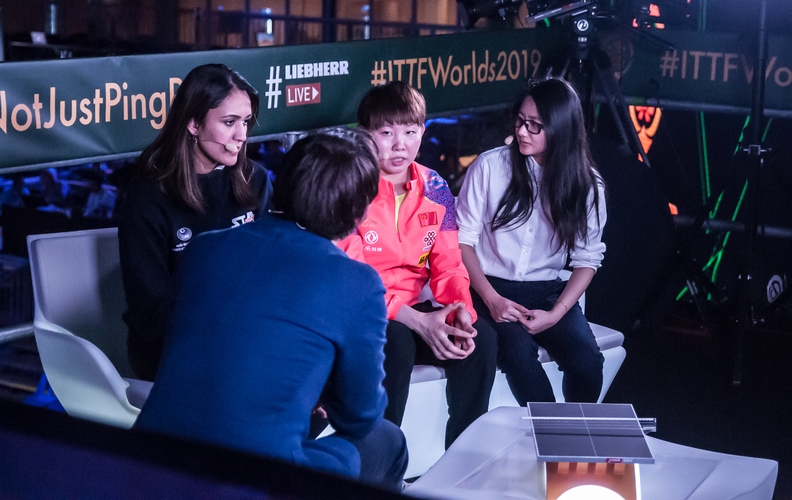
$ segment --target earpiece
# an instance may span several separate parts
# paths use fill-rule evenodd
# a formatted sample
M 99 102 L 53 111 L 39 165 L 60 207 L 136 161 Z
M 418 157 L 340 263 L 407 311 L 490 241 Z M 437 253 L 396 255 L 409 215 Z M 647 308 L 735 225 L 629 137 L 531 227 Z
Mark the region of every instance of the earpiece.
M 506 137 L 504 141 L 504 144 L 508 146 L 509 145 L 513 142 L 514 138 L 513 135 L 510 135 Z

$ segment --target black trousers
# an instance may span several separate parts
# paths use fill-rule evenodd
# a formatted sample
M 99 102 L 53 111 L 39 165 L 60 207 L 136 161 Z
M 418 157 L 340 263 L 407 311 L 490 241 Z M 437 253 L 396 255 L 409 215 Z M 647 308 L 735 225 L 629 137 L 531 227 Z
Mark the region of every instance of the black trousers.
M 439 360 L 419 335 L 400 322 L 393 320 L 388 322 L 384 364 L 385 376 L 383 384 L 388 396 L 388 405 L 385 412 L 385 418 L 397 425 L 401 425 L 409 392 L 410 378 L 413 366 L 419 364 L 438 366 L 445 369 L 447 380 L 446 395 L 449 408 L 449 417 L 446 428 L 445 443 L 446 449 L 474 421 L 488 410 L 489 400 L 495 374 L 497 351 L 497 335 L 489 324 L 483 321 L 478 321 L 473 325 L 477 332 L 474 351 L 466 358 L 461 360 Z M 412 306 L 417 310 L 427 312 L 437 309 L 429 301 Z
M 482 299 L 473 291 L 472 298 L 481 322 L 488 322 L 497 333 L 499 346 L 498 365 L 505 375 L 514 396 L 519 404 L 524 406 L 528 402 L 555 402 L 555 397 L 546 373 L 537 359 L 539 345 L 545 349 L 563 373 L 563 394 L 567 402 L 597 402 L 603 382 L 603 366 L 604 360 L 587 320 L 578 304 L 570 305 L 568 312 L 555 325 L 536 335 L 529 334 L 518 322 L 495 322 Z M 516 282 L 493 277 L 487 278 L 500 295 L 531 309 L 551 310 L 566 285 L 563 280 Z

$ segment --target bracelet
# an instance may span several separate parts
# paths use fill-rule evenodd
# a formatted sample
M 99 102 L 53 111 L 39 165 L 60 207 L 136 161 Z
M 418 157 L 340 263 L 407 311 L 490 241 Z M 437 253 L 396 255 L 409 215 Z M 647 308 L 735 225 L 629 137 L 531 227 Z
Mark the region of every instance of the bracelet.
M 560 304 L 564 306 L 566 310 L 567 313 L 570 310 L 563 300 L 559 300 L 555 303 L 558 304 Z

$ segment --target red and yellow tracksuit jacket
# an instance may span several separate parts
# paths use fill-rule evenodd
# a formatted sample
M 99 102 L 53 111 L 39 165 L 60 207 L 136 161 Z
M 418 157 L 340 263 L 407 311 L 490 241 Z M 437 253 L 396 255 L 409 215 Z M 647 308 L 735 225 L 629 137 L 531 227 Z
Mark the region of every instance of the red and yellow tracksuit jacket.
M 410 166 L 412 180 L 407 183 L 407 191 L 399 209 L 398 229 L 396 225 L 396 201 L 392 183 L 380 178 L 378 194 L 369 208 L 367 216 L 352 234 L 340 242 L 339 246 L 351 257 L 369 264 L 377 270 L 386 288 L 386 304 L 389 319 L 394 319 L 402 305 L 414 305 L 428 280 L 437 303 L 445 305 L 462 301 L 475 322 L 477 317 L 471 302 L 468 274 L 462 262 L 458 241 L 454 198 L 444 179 L 434 171 L 414 162 Z

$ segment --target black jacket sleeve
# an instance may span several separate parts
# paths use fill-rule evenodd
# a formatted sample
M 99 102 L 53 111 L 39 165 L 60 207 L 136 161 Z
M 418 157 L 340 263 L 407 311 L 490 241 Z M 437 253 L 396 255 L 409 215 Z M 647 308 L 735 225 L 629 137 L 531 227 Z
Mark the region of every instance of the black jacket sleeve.
M 133 189 L 127 197 L 119 218 L 119 244 L 121 268 L 128 310 L 123 317 L 129 328 L 130 363 L 139 376 L 143 376 L 138 367 L 141 356 L 147 356 L 140 351 L 159 351 L 166 334 L 172 297 L 171 284 L 169 226 L 166 207 L 159 203 L 163 197 L 151 189 Z M 150 360 L 156 367 L 158 356 L 156 360 Z

